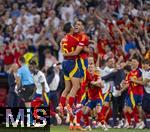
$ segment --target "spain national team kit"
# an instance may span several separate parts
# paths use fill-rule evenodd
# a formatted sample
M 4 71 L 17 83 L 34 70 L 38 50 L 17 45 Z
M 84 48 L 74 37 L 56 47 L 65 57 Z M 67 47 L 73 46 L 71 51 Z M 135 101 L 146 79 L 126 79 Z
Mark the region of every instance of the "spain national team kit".
M 131 78 L 137 79 L 142 78 L 142 74 L 140 70 L 138 69 L 134 70 L 133 70 L 127 75 L 126 79 L 126 83 L 129 84 L 128 91 L 128 93 L 125 101 L 126 105 L 132 108 L 134 108 L 136 106 L 141 106 L 142 104 L 142 98 L 144 93 L 143 89 L 143 85 L 140 85 L 131 81 Z
M 85 105 L 92 109 L 96 107 L 98 105 L 102 107 L 102 99 L 103 101 L 102 93 L 102 89 L 100 87 L 94 86 L 91 85 L 91 81 L 96 81 L 100 78 L 99 77 L 95 72 L 93 75 L 90 75 L 90 72 L 89 74 L 87 70 L 87 74 L 85 75 L 87 75 L 86 80 L 85 82 L 87 86 L 88 100 L 87 104 Z
M 77 60 L 77 56 L 65 56 L 64 59 L 62 66 L 63 67 L 64 75 L 65 80 L 70 80 L 71 77 L 81 78 L 80 72 L 78 67 Z M 76 38 L 72 35 L 69 34 L 65 36 L 62 41 L 62 49 L 64 53 L 69 53 L 75 51 L 76 47 L 78 44 L 78 42 Z
M 87 57 L 88 59 L 88 53 L 83 50 L 82 50 L 78 58 L 78 66 L 80 70 L 81 76 L 81 78 L 82 76 L 85 81 L 86 78 L 86 70 L 88 67 L 88 62 Z M 74 36 L 78 41 L 78 46 L 82 46 L 83 47 L 88 46 L 89 42 L 88 37 L 84 32 L 79 34 L 77 33 L 78 34 L 74 34 Z

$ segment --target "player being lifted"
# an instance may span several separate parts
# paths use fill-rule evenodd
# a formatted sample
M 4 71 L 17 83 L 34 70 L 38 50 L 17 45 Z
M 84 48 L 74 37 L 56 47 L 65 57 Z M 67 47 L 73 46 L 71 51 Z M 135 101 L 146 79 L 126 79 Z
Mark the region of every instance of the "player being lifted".
M 81 79 L 80 71 L 78 67 L 77 60 L 76 62 L 77 56 L 64 56 L 64 59 L 62 67 L 63 67 L 65 83 L 65 88 L 61 95 L 60 100 L 59 106 L 58 108 L 62 115 L 65 105 L 66 105 L 67 112 L 68 110 L 71 115 L 72 115 L 72 108 L 76 94 L 80 87 L 80 77 Z M 61 44 L 61 49 L 63 53 L 63 54 L 67 54 L 75 50 L 76 46 L 78 45 L 78 41 L 77 40 L 73 35 L 73 25 L 72 27 L 71 23 L 66 23 L 64 26 L 64 30 L 66 34 L 64 38 L 62 39 Z M 68 104 L 67 106 L 66 99 L 68 97 Z
M 87 59 L 87 53 L 83 51 L 86 50 L 87 50 L 85 46 L 86 45 L 88 45 L 88 39 L 86 35 L 82 33 L 83 28 L 84 30 L 84 25 L 82 21 L 80 21 L 80 20 L 76 22 L 74 31 L 73 33 L 73 28 L 71 27 L 71 23 L 67 23 L 64 27 L 64 29 L 67 34 L 61 42 L 61 48 L 63 52 L 65 60 L 63 63 L 63 68 L 65 75 L 65 90 L 64 90 L 60 99 L 60 103 L 59 108 L 62 112 L 63 111 L 63 107 L 65 106 L 67 94 L 69 96 L 67 108 L 67 111 L 69 111 L 69 113 L 72 113 L 72 107 L 74 103 L 75 97 L 77 93 L 80 88 L 80 84 L 81 78 L 86 77 L 85 73 L 88 64 Z M 80 55 L 82 56 L 80 59 Z M 83 56 L 84 60 L 82 58 Z
M 79 68 L 80 72 L 80 82 L 81 82 L 86 79 L 86 70 L 88 67 L 88 54 L 90 51 L 88 47 L 89 42 L 88 37 L 84 31 L 85 25 L 84 21 L 80 20 L 77 20 L 75 23 L 74 29 L 74 33 L 73 35 L 78 42 L 78 45 L 77 45 L 75 50 L 66 54 L 65 52 L 64 56 L 68 57 L 66 56 L 77 56 L 77 64 Z M 80 104 L 81 102 L 81 92 L 80 90 L 82 89 L 79 89 L 78 94 L 79 95 L 77 99 L 77 102 L 75 103 Z M 72 104 L 74 100 L 74 99 L 73 97 Z
M 73 35 L 76 39 L 78 41 L 78 45 L 77 45 L 75 50 L 72 52 L 70 52 L 66 54 L 63 55 L 68 56 L 78 56 L 77 60 L 81 75 L 81 79 L 82 77 L 84 81 L 86 78 L 86 70 L 88 67 L 88 53 L 90 52 L 88 47 L 89 43 L 89 41 L 88 37 L 84 31 L 85 26 L 85 22 L 81 20 L 77 20 L 75 23 L 74 29 L 74 33 Z

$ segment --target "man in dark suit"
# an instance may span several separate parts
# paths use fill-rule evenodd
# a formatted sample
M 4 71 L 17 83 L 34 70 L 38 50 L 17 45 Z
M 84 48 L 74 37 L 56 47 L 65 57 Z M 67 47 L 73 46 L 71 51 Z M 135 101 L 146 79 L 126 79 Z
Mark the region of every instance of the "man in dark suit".
M 16 77 L 18 66 L 17 64 L 13 64 L 8 71 L 8 80 L 9 88 L 7 102 L 8 107 L 17 107 L 18 105 L 18 96 L 15 91 L 16 83 Z

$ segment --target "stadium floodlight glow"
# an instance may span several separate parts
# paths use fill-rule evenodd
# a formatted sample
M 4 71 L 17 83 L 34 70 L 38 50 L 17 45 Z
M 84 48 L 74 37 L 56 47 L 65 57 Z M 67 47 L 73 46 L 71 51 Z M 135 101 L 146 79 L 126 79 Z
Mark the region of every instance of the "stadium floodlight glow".
M 17 127 L 19 125 L 19 121 L 21 126 L 22 127 L 26 127 L 24 126 L 30 127 L 31 123 L 30 121 L 31 113 L 32 113 L 30 108 L 27 108 L 26 110 L 27 114 L 25 116 L 25 109 L 19 109 L 19 110 L 15 121 L 14 116 L 12 113 L 11 109 L 6 109 L 6 127 L 10 127 L 10 125 L 11 123 L 13 127 Z M 45 127 L 47 123 L 46 118 L 40 115 L 39 115 L 36 117 L 35 118 L 38 118 L 36 119 L 34 120 L 33 121 L 33 126 L 36 127 Z M 43 109 L 37 109 L 37 112 L 43 113 L 44 116 L 44 112 L 45 113 L 47 112 Z M 27 117 L 27 120 L 25 124 L 25 121 L 25 117 Z M 39 120 L 41 121 L 39 123 L 38 121 L 37 123 L 37 119 Z

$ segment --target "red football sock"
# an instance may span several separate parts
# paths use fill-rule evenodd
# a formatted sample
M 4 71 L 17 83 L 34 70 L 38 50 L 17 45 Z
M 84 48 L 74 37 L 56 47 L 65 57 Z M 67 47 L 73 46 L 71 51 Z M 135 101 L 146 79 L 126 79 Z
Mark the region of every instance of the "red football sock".
M 76 114 L 77 119 L 77 123 L 80 124 L 81 118 L 83 114 L 82 110 L 79 110 Z
M 97 113 L 99 123 L 100 121 L 102 125 L 103 123 L 104 125 L 105 119 L 105 118 L 102 112 L 98 112 L 100 113 Z
M 74 117 L 73 115 L 70 115 L 70 123 L 73 123 Z
M 64 107 L 65 107 L 66 101 L 66 97 L 61 96 L 60 99 L 60 104 Z
M 103 106 L 101 112 L 105 118 L 107 111 L 109 108 L 108 106 Z
M 74 97 L 69 97 L 68 103 L 72 109 L 72 107 L 75 99 Z
M 89 114 L 83 114 L 83 118 L 86 126 L 89 126 L 90 123 L 89 118 Z
M 130 126 L 131 122 L 131 114 L 127 112 L 126 111 L 125 116 Z
M 80 104 L 82 96 L 82 93 L 80 89 L 79 89 L 77 93 L 77 98 L 76 103 L 79 104 Z
M 136 123 L 139 123 L 139 118 L 137 109 L 136 106 L 133 110 L 132 114 Z
M 109 109 L 109 111 L 105 118 L 105 120 L 107 123 L 109 119 L 112 115 L 112 109 Z

